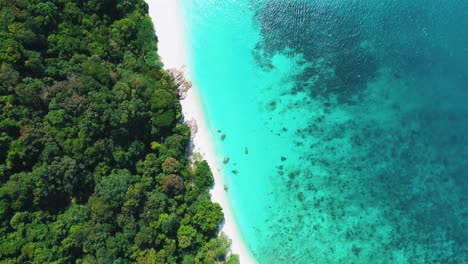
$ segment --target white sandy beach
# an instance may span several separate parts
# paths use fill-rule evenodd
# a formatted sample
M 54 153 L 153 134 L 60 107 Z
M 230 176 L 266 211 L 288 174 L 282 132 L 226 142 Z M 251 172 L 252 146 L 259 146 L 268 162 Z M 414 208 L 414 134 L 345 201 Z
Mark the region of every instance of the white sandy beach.
M 238 254 L 240 259 L 240 263 L 250 264 L 255 262 L 243 241 L 235 221 L 224 187 L 224 181 L 221 169 L 222 157 L 218 157 L 216 154 L 212 131 L 210 131 L 205 118 L 202 102 L 197 92 L 196 83 L 193 86 L 189 91 L 186 99 L 181 101 L 184 116 L 186 120 L 195 119 L 198 125 L 198 132 L 193 140 L 195 151 L 201 153 L 211 167 L 215 180 L 215 186 L 211 193 L 213 201 L 218 203 L 222 206 L 225 218 L 225 223 L 222 230 L 232 241 L 231 249 L 233 253 Z M 173 68 L 180 68 L 184 67 L 186 77 L 190 78 L 190 69 L 188 53 L 184 31 L 184 22 L 182 19 L 182 11 L 178 8 L 181 3 L 177 0 L 148 0 L 149 10 L 156 32 L 158 39 L 158 52 L 166 69 Z

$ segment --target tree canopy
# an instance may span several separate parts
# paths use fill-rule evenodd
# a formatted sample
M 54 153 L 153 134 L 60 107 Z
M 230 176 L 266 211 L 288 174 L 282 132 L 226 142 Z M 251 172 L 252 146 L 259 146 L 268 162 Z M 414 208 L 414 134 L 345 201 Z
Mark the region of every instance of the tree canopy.
M 191 164 L 187 152 L 191 129 L 181 123 L 181 107 L 176 95 L 176 85 L 162 66 L 157 51 L 157 41 L 146 3 L 141 0 L 112 1 L 108 0 L 75 1 L 59 0 L 0 0 L 0 263 L 238 263 L 237 256 L 227 256 L 230 241 L 224 236 L 218 237 L 219 226 L 223 219 L 222 207 L 210 201 L 209 190 L 213 184 L 213 177 L 206 161 Z

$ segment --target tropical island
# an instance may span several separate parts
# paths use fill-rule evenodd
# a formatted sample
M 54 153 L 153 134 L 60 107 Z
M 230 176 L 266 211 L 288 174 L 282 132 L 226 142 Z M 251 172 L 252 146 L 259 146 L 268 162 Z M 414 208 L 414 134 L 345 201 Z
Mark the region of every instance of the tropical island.
M 164 68 L 157 53 L 157 41 L 146 3 L 142 0 L 122 1 L 71 1 L 59 0 L 39 1 L 27 0 L 17 1 L 1 0 L 0 5 L 0 173 L 0 263 L 238 263 L 238 256 L 229 253 L 230 241 L 225 235 L 219 235 L 220 224 L 224 221 L 221 205 L 211 202 L 209 191 L 215 183 L 207 161 L 191 159 L 189 155 L 190 128 L 184 124 L 176 83 Z

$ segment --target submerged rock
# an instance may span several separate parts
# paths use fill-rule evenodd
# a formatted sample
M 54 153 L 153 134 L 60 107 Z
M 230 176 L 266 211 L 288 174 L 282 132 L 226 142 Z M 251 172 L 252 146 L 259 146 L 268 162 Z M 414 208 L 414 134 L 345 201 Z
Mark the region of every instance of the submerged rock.
M 232 170 L 233 175 L 234 174 L 238 174 L 238 170 L 237 169 L 233 169 L 235 170 Z
M 247 147 L 245 147 L 244 153 L 247 155 L 249 152 Z
M 223 140 L 223 142 L 226 137 L 226 135 L 224 134 L 221 135 L 221 140 Z
M 188 80 L 185 79 L 184 71 L 180 69 L 172 68 L 168 70 L 169 75 L 174 79 L 176 84 L 178 87 L 178 99 L 183 100 L 186 98 L 188 90 L 192 87 L 192 83 Z
M 286 157 L 282 156 L 281 159 L 281 161 L 286 161 L 288 159 Z

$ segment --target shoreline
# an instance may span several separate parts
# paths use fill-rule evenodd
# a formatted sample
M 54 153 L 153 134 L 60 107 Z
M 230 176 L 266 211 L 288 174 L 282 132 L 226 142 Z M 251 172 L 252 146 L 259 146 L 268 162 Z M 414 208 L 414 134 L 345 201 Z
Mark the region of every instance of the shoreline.
M 211 200 L 220 204 L 223 210 L 225 220 L 221 230 L 224 233 L 232 240 L 231 252 L 239 255 L 240 263 L 256 263 L 243 240 L 235 220 L 224 186 L 225 182 L 222 173 L 222 162 L 220 156 L 216 155 L 216 148 L 213 134 L 209 128 L 204 111 L 202 102 L 197 89 L 195 82 L 192 88 L 188 90 L 186 98 L 180 101 L 182 106 L 182 112 L 185 120 L 189 121 L 193 119 L 197 122 L 198 131 L 192 141 L 193 147 L 193 151 L 201 154 L 208 163 L 212 171 L 214 177 L 215 183 L 214 187 L 211 191 Z M 184 44 L 187 43 L 185 37 L 181 11 L 177 0 L 152 0 L 147 2 L 149 9 L 149 13 L 153 23 L 158 40 L 158 52 L 165 69 L 175 68 L 183 70 L 187 80 L 193 80 L 190 75 L 189 60 L 187 49 Z

